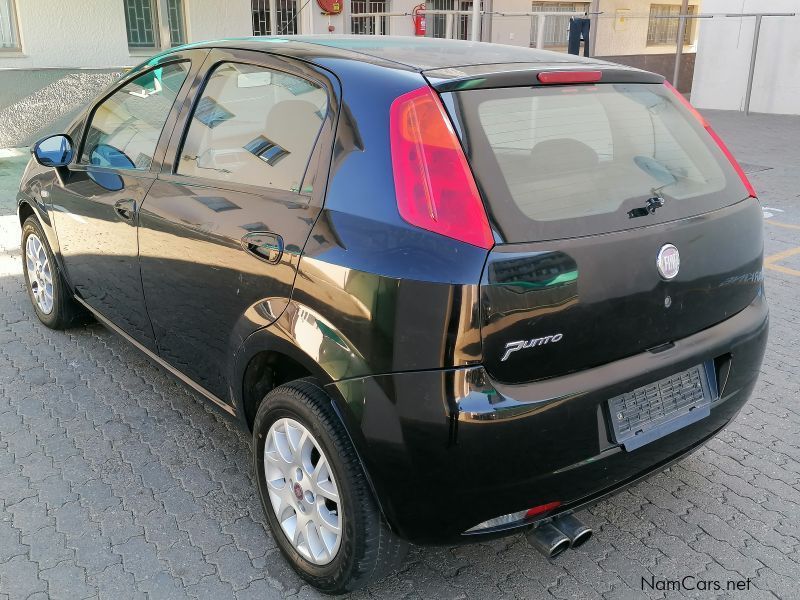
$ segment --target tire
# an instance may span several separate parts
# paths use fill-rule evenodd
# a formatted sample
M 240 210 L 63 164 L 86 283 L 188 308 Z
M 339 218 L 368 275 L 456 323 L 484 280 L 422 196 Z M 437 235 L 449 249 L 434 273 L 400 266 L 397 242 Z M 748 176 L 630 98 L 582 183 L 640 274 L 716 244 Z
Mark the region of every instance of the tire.
M 299 575 L 320 591 L 330 594 L 343 594 L 384 578 L 401 566 L 408 546 L 390 530 L 378 507 L 352 443 L 341 421 L 333 409 L 332 399 L 315 380 L 310 378 L 295 381 L 278 387 L 269 392 L 259 406 L 254 422 L 253 432 L 254 466 L 259 494 L 272 533 L 282 553 Z M 326 490 L 338 489 L 338 505 L 325 498 L 325 505 L 318 508 L 318 504 L 301 505 L 309 492 L 297 491 L 299 482 L 317 492 L 313 502 L 318 502 L 323 496 L 322 486 L 316 487 L 309 482 L 313 475 L 280 477 L 280 473 L 297 472 L 296 468 L 286 461 L 278 448 L 291 453 L 291 446 L 282 446 L 278 441 L 290 438 L 282 433 L 292 431 L 296 437 L 299 430 L 293 423 L 303 426 L 320 450 L 313 471 L 319 478 L 324 471 L 323 461 L 327 461 L 334 487 L 326 482 Z M 288 496 L 278 509 L 288 523 L 292 513 L 321 521 L 323 515 L 337 514 L 340 534 L 335 551 L 321 550 L 322 559 L 311 556 L 313 528 L 303 546 L 305 538 L 294 544 L 276 515 L 274 500 L 279 492 Z M 306 440 L 292 456 L 302 455 L 308 439 Z M 268 484 L 267 467 L 271 471 Z M 308 454 L 313 462 L 314 454 Z
M 26 287 L 31 302 L 38 318 L 44 325 L 52 329 L 61 330 L 81 323 L 86 320 L 86 312 L 74 299 L 64 280 L 46 237 L 36 217 L 31 215 L 23 222 L 21 244 L 23 268 Z M 29 268 L 34 268 L 34 273 L 29 272 Z

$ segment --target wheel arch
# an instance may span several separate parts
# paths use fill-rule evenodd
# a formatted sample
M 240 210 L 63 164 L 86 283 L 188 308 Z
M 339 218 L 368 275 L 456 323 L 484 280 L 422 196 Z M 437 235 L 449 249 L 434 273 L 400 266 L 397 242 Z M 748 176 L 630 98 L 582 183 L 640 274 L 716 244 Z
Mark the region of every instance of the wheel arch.
M 291 315 L 296 314 L 299 307 L 305 311 L 311 309 L 292 301 L 287 309 L 277 321 L 256 331 L 246 338 L 234 356 L 234 381 L 239 382 L 239 389 L 235 391 L 234 398 L 235 409 L 241 424 L 248 432 L 252 432 L 253 419 L 260 403 L 270 389 L 298 378 L 308 376 L 315 378 L 331 397 L 334 410 L 341 421 L 352 443 L 364 471 L 366 478 L 381 512 L 392 526 L 384 507 L 382 499 L 378 492 L 363 458 L 366 442 L 361 431 L 359 419 L 336 385 L 331 385 L 340 377 L 327 361 L 315 357 L 326 351 L 324 344 L 313 347 L 308 338 L 290 333 L 297 330 L 286 326 L 295 320 Z M 276 368 L 277 378 L 266 384 L 260 382 L 261 378 L 273 376 L 268 370 Z M 335 345 L 340 346 L 343 339 L 334 333 Z
M 252 431 L 253 418 L 262 399 L 274 387 L 302 377 L 313 377 L 319 381 L 333 398 L 338 412 L 341 412 L 343 399 L 335 390 L 335 386 L 329 386 L 334 380 L 331 373 L 315 360 L 301 340 L 294 336 L 287 335 L 287 330 L 277 322 L 255 331 L 247 337 L 235 353 L 233 366 L 234 374 L 233 381 L 238 383 L 238 389 L 234 390 L 234 404 L 241 421 L 248 431 Z M 350 429 L 349 423 L 345 422 L 345 426 Z
M 29 200 L 23 198 L 18 204 L 17 212 L 20 225 L 21 227 L 27 219 L 31 216 L 37 216 L 37 220 L 38 218 L 41 223 L 41 220 L 36 211 Z

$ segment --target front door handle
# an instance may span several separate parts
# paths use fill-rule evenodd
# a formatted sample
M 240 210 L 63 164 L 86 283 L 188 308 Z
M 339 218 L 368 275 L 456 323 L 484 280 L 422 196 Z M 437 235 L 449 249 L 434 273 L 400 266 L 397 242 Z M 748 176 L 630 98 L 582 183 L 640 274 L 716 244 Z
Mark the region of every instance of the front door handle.
M 284 248 L 283 240 L 281 236 L 275 233 L 269 232 L 252 232 L 242 237 L 241 242 L 243 249 L 254 256 L 269 263 L 275 264 L 280 261 Z
M 119 200 L 114 204 L 114 210 L 122 219 L 132 222 L 134 219 L 136 206 L 136 202 L 132 199 L 125 199 Z

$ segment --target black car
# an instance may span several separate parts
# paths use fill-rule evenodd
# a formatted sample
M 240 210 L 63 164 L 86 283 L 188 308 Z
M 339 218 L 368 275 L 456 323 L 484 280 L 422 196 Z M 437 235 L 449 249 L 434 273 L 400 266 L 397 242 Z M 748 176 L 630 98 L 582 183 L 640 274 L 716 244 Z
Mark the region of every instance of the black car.
M 352 590 L 392 570 L 403 560 L 406 544 L 469 542 L 526 528 L 530 541 L 551 557 L 591 534 L 572 513 L 670 465 L 718 433 L 739 411 L 755 385 L 767 338 L 768 312 L 763 289 L 761 207 L 742 170 L 706 121 L 659 75 L 604 62 L 529 49 L 429 39 L 324 36 L 244 39 L 186 46 L 158 55 L 130 72 L 99 97 L 65 133 L 36 144 L 18 196 L 26 281 L 38 317 L 47 327 L 64 328 L 92 314 L 252 432 L 255 476 L 263 506 L 277 543 L 295 570 L 319 589 L 334 593 Z

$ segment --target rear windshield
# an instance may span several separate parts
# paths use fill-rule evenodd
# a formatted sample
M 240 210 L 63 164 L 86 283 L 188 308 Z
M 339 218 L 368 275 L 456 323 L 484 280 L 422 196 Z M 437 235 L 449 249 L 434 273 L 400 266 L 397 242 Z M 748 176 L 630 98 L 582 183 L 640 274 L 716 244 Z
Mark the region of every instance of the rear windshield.
M 456 123 L 493 220 L 507 241 L 530 241 L 603 233 L 677 219 L 713 210 L 740 200 L 747 195 L 728 162 L 699 123 L 662 84 L 605 84 L 597 85 L 466 90 L 445 95 L 445 101 Z M 647 210 L 649 200 L 664 204 L 653 212 Z

